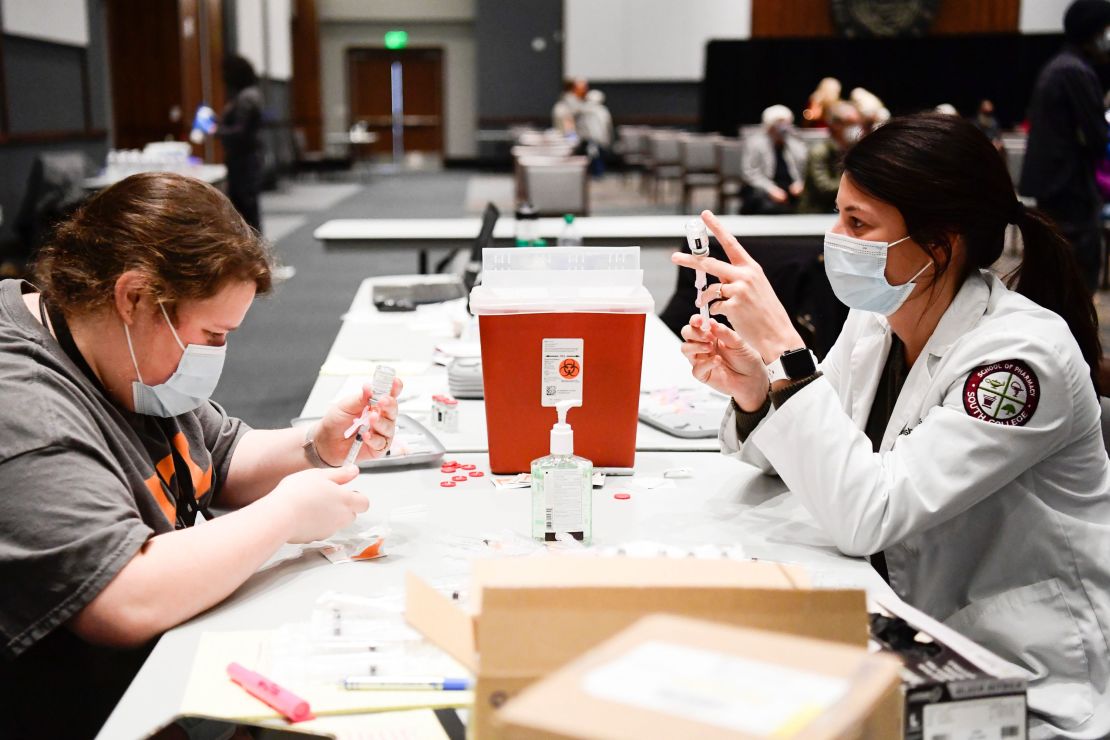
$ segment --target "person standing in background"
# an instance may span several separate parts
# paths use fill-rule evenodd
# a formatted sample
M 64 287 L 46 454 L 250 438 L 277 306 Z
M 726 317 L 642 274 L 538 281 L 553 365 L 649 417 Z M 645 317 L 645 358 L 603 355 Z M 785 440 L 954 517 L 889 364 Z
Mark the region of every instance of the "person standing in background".
M 1076 0 L 1067 9 L 1064 19 L 1066 45 L 1042 70 L 1035 85 L 1029 112 L 1030 130 L 1019 187 L 1020 194 L 1036 199 L 1038 207 L 1052 217 L 1075 251 L 1087 288 L 1093 293 L 1097 288 L 1102 242 L 1100 213 L 1101 203 L 1096 184 L 1095 170 L 1106 149 L 1107 137 L 1101 83 L 1093 65 L 1106 61 L 1110 55 L 1110 0 Z
M 984 98 L 980 103 L 976 117 L 971 121 L 992 143 L 1000 153 L 1004 153 L 1004 147 L 1001 132 L 1001 127 L 995 114 L 993 101 Z
M 578 115 L 578 128 L 580 137 L 586 142 L 586 150 L 590 160 L 590 173 L 599 178 L 604 172 L 604 165 L 611 153 L 613 134 L 613 125 L 611 113 L 605 103 L 605 93 L 596 89 L 591 89 L 586 94 Z
M 577 134 L 577 118 L 581 110 L 582 104 L 588 90 L 588 83 L 583 77 L 565 81 L 563 95 L 557 100 L 552 109 L 552 127 L 565 135 Z
M 263 156 L 260 135 L 263 101 L 256 73 L 250 62 L 241 56 L 228 56 L 223 63 L 223 77 L 229 99 L 216 131 L 223 144 L 228 175 L 228 196 L 234 206 L 248 224 L 257 231 L 261 232 L 259 201 L 262 183 Z

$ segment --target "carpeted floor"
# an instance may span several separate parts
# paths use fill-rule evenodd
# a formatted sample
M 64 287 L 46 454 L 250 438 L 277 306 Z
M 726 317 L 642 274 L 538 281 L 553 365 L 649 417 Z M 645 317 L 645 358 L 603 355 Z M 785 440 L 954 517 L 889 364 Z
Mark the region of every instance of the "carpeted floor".
M 360 281 L 367 276 L 415 272 L 416 256 L 409 264 L 390 256 L 364 251 L 325 252 L 311 234 L 318 225 L 333 218 L 383 217 L 444 217 L 465 215 L 464 196 L 469 175 L 451 172 L 390 175 L 357 185 L 325 183 L 295 183 L 281 192 L 263 195 L 263 225 L 280 261 L 297 269 L 293 278 L 278 285 L 272 295 L 256 301 L 239 330 L 230 339 L 225 369 L 215 397 L 231 413 L 260 428 L 287 426 L 299 413 L 339 327 L 341 314 L 346 310 Z M 300 221 L 289 230 L 292 219 Z

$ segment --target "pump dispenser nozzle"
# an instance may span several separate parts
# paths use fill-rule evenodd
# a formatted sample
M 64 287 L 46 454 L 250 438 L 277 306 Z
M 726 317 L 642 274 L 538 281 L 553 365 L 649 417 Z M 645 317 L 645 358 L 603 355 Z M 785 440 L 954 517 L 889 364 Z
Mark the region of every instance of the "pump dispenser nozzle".
M 550 436 L 550 455 L 573 455 L 573 429 L 567 421 L 568 412 L 572 408 L 581 407 L 581 400 L 565 400 L 556 403 L 557 421 L 552 428 Z

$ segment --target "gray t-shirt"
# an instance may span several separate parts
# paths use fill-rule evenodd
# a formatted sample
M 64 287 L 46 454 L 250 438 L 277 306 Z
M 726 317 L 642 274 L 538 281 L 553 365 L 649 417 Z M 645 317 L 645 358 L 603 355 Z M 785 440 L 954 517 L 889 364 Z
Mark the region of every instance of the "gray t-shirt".
M 195 411 L 167 419 L 135 414 L 117 405 L 70 357 L 28 310 L 21 296 L 32 287 L 17 280 L 0 281 L 0 579 L 6 595 L 0 601 L 0 658 L 14 659 L 64 624 L 95 597 L 150 537 L 187 525 L 193 510 L 205 510 L 218 496 L 237 442 L 250 428 L 211 402 Z

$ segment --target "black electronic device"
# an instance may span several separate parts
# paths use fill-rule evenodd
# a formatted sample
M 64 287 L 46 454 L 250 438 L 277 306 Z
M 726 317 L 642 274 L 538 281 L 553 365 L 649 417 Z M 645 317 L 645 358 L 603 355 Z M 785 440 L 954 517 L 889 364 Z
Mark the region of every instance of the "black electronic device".
M 203 716 L 199 715 L 178 715 L 162 727 L 147 736 L 147 740 L 188 740 L 195 737 L 228 738 L 243 738 L 275 740 L 304 740 L 308 738 L 336 738 L 334 734 L 306 730 L 287 725 L 280 726 Z
M 302 729 L 297 726 L 256 723 L 202 716 L 182 714 L 175 717 L 162 727 L 147 736 L 146 740 L 188 740 L 195 737 L 230 738 L 248 738 L 262 740 L 302 740 L 316 738 L 335 738 L 334 733 Z M 465 740 L 465 728 L 455 709 L 436 709 L 434 713 L 448 740 Z
M 499 209 L 491 201 L 485 208 L 479 233 L 471 251 L 463 276 L 463 284 L 468 294 L 480 281 L 483 250 L 491 244 L 495 226 L 500 215 Z

